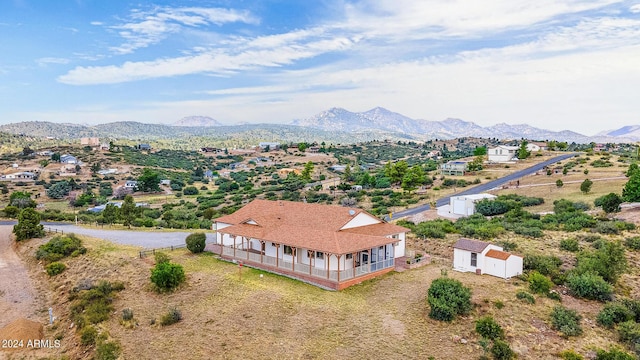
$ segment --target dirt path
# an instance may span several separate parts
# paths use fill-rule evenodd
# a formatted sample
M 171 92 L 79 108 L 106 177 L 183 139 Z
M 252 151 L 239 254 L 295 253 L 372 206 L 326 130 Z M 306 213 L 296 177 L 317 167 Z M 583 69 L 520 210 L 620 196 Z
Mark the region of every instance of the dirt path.
M 0 226 L 0 328 L 17 319 L 23 317 L 30 318 L 37 321 L 35 314 L 36 309 L 35 302 L 35 298 L 36 292 L 29 276 L 28 270 L 14 250 L 11 238 L 12 226 Z

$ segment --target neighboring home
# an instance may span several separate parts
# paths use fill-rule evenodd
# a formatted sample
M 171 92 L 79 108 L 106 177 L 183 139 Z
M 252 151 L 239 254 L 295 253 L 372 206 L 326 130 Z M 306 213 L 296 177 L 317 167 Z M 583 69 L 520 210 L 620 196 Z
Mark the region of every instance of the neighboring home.
M 76 165 L 70 164 L 66 164 L 61 166 L 58 174 L 60 175 L 58 176 L 77 176 Z
M 547 144 L 546 142 L 528 142 L 526 146 L 527 151 L 532 152 L 536 152 L 545 151 L 548 149 Z
M 169 186 L 171 185 L 171 180 L 169 179 L 163 179 L 161 180 L 160 181 L 160 185 Z
M 142 143 L 137 145 L 134 147 L 138 150 L 151 150 L 151 146 L 148 144 L 144 144 Z
M 468 164 L 466 161 L 457 160 L 455 161 L 450 161 L 441 165 L 441 175 L 456 175 L 460 176 L 464 175 L 466 170 L 467 170 Z
M 127 180 L 124 185 L 124 188 L 130 189 L 134 189 L 137 187 L 138 183 L 138 181 L 132 180 Z
M 201 150 L 201 152 L 215 152 L 213 153 L 217 152 L 218 149 L 214 147 L 202 147 Z
M 441 155 L 440 151 L 437 150 L 433 150 L 431 151 L 424 156 L 427 158 L 437 158 L 441 156 Z
M 277 172 L 280 178 L 285 178 L 291 173 L 295 174 L 296 175 L 301 175 L 301 171 L 299 169 L 289 168 L 281 168 L 283 169 L 278 169 L 278 172 Z
M 305 185 L 305 188 L 314 188 L 317 186 L 321 186 L 321 189 L 326 191 L 334 189 L 334 191 L 341 182 L 341 179 L 337 177 L 336 178 L 332 178 L 314 182 L 313 183 L 309 183 Z
M 306 149 L 308 150 L 305 150 L 309 153 L 318 153 L 320 151 L 320 147 L 318 146 L 312 146 Z
M 4 180 L 15 181 L 31 181 L 35 179 L 36 175 L 36 174 L 32 172 L 28 172 L 24 171 L 26 172 L 19 172 L 8 174 L 7 174 L 3 176 Z
M 103 176 L 106 175 L 114 174 L 118 174 L 118 170 L 116 168 L 113 168 L 109 169 L 102 169 L 97 172 L 98 174 Z
M 259 146 L 262 151 L 266 150 L 267 148 L 271 151 L 280 149 L 280 143 L 274 142 L 260 142 L 258 146 Z
M 592 151 L 599 152 L 606 150 L 607 147 L 606 144 L 600 143 L 596 144 L 595 144 Z
M 222 258 L 245 263 L 250 266 L 301 280 L 328 289 L 339 290 L 394 270 L 396 262 L 404 264 L 406 228 L 383 221 L 361 209 L 330 205 L 283 201 L 272 201 L 256 199 L 232 214 L 215 219 L 216 243 L 221 246 L 220 254 Z
M 502 247 L 485 242 L 463 238 L 460 238 L 454 245 L 454 261 L 453 268 L 458 271 L 465 272 L 474 272 L 477 274 L 486 274 L 495 276 L 506 279 L 523 274 L 523 258 L 503 251 Z
M 41 151 L 37 152 L 37 155 L 41 156 L 50 157 L 54 154 L 54 152 L 50 150 L 43 150 L 45 151 Z
M 204 173 L 204 177 L 210 179 L 214 177 L 213 171 L 211 170 L 205 170 Z
M 99 147 L 100 150 L 103 151 L 109 151 L 111 149 L 111 145 L 108 143 L 101 143 Z
M 82 137 L 80 141 L 81 146 L 85 146 L 96 147 L 100 146 L 100 142 L 98 137 Z
M 70 164 L 77 164 L 79 163 L 78 159 L 74 156 L 67 154 L 65 154 L 60 156 L 60 161 L 61 163 Z
M 247 165 L 241 162 L 237 162 L 229 165 L 229 168 L 232 170 L 236 169 L 247 168 Z
M 449 212 L 452 214 L 462 216 L 469 216 L 475 214 L 475 203 L 480 200 L 485 199 L 493 199 L 497 197 L 495 195 L 484 193 L 479 194 L 474 194 L 468 195 L 454 196 L 450 197 Z
M 509 162 L 517 160 L 517 152 L 519 148 L 518 146 L 499 145 L 494 148 L 489 148 L 487 151 L 488 161 L 494 163 Z
M 334 166 L 330 166 L 328 169 L 335 172 L 344 172 L 346 168 L 346 165 L 332 165 Z

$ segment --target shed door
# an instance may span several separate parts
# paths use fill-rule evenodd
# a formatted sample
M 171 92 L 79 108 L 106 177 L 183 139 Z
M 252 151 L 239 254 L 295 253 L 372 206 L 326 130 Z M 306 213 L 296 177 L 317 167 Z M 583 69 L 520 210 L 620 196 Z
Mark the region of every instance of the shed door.
M 454 200 L 453 203 L 453 213 L 456 214 L 462 215 L 466 215 L 465 206 L 465 201 L 463 200 Z

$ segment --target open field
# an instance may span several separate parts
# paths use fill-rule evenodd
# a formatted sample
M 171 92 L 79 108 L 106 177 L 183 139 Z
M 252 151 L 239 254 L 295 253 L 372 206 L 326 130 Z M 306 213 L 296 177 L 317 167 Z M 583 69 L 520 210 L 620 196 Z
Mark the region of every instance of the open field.
M 89 278 L 95 280 L 124 281 L 126 289 L 115 296 L 115 310 L 108 321 L 99 325 L 100 330 L 119 342 L 125 359 L 185 359 L 185 354 L 194 359 L 355 359 L 386 358 L 425 359 L 432 355 L 435 359 L 477 359 L 482 353 L 474 327 L 474 321 L 482 315 L 491 314 L 505 329 L 509 343 L 522 359 L 551 359 L 561 350 L 572 348 L 584 355 L 594 347 L 605 348 L 616 341 L 613 333 L 595 325 L 595 317 L 603 304 L 579 300 L 563 295 L 563 304 L 582 313 L 584 334 L 576 338 L 564 339 L 550 329 L 549 310 L 558 302 L 539 296 L 535 305 L 528 305 L 516 299 L 515 293 L 526 288 L 526 283 L 516 279 L 505 281 L 497 278 L 450 271 L 450 260 L 443 252 L 431 265 L 399 273 L 395 272 L 339 292 L 331 292 L 283 277 L 244 267 L 240 276 L 237 265 L 221 261 L 211 254 L 193 255 L 184 249 L 168 253 L 173 261 L 183 265 L 187 274 L 187 284 L 171 294 L 159 294 L 151 290 L 149 276 L 153 258 L 138 259 L 136 247 L 124 247 L 101 240 L 83 237 L 88 253 L 80 257 L 65 259 L 68 269 L 54 278 L 49 278 L 32 256 L 36 248 L 43 240 L 32 240 L 21 246 L 21 252 L 37 282 L 41 284 L 59 319 L 56 325 L 45 329 L 46 337 L 62 336 L 63 348 L 58 352 L 74 358 L 87 358 L 89 353 L 79 343 L 79 337 L 70 328 L 68 294 L 79 282 Z M 443 270 L 472 289 L 475 308 L 469 316 L 447 324 L 429 319 L 426 295 L 432 280 L 441 276 Z M 178 307 L 184 318 L 177 324 L 165 327 L 158 326 L 159 318 L 172 307 Z M 136 325 L 132 327 L 120 324 L 123 308 L 132 308 Z M 551 239 L 532 247 L 551 247 Z M 442 250 L 450 246 L 444 242 Z

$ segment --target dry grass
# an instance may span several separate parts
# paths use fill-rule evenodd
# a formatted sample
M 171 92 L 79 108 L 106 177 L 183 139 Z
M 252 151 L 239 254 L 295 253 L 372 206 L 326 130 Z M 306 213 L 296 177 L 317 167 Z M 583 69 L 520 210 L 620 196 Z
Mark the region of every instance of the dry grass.
M 458 279 L 472 289 L 475 308 L 470 315 L 450 323 L 442 323 L 429 319 L 426 294 L 432 280 L 441 276 L 441 269 L 450 269 L 450 263 L 446 257 L 437 258 L 432 265 L 399 273 L 392 273 L 339 292 L 331 292 L 284 277 L 244 267 L 240 279 L 237 265 L 221 261 L 211 254 L 194 255 L 182 249 L 169 253 L 173 261 L 183 265 L 187 274 L 187 283 L 174 293 L 159 294 L 152 291 L 149 280 L 153 258 L 137 259 L 137 248 L 114 245 L 100 240 L 84 238 L 89 251 L 87 255 L 69 260 L 67 271 L 55 278 L 55 285 L 51 287 L 52 296 L 61 319 L 58 329 L 69 329 L 67 294 L 81 280 L 87 278 L 125 281 L 126 289 L 117 295 L 114 303 L 116 310 L 110 320 L 100 325 L 101 331 L 106 331 L 121 343 L 125 358 L 144 359 L 184 359 L 186 354 L 195 359 L 272 359 L 276 358 L 297 359 L 368 359 L 372 357 L 393 358 L 424 359 L 431 355 L 437 359 L 476 358 L 482 353 L 474 328 L 474 321 L 482 315 L 491 314 L 505 329 L 512 347 L 524 358 L 551 358 L 562 349 L 573 348 L 584 354 L 591 346 L 605 347 L 614 342 L 613 333 L 596 327 L 594 320 L 601 304 L 564 298 L 565 305 L 579 310 L 585 317 L 583 324 L 585 335 L 565 341 L 549 328 L 549 312 L 555 301 L 538 297 L 536 305 L 526 305 L 515 298 L 515 292 L 526 288 L 526 284 L 516 279 L 506 281 L 492 277 L 448 271 L 448 276 Z M 171 306 L 180 309 L 184 318 L 181 322 L 164 328 L 156 324 Z M 77 335 L 68 332 L 62 340 L 68 355 L 81 357 L 84 350 L 77 345 Z M 123 308 L 133 309 L 135 326 L 123 326 L 120 321 Z M 499 310 L 492 304 L 501 300 L 505 307 Z M 453 339 L 457 337 L 468 339 L 467 345 Z M 38 281 L 49 281 L 44 276 Z

